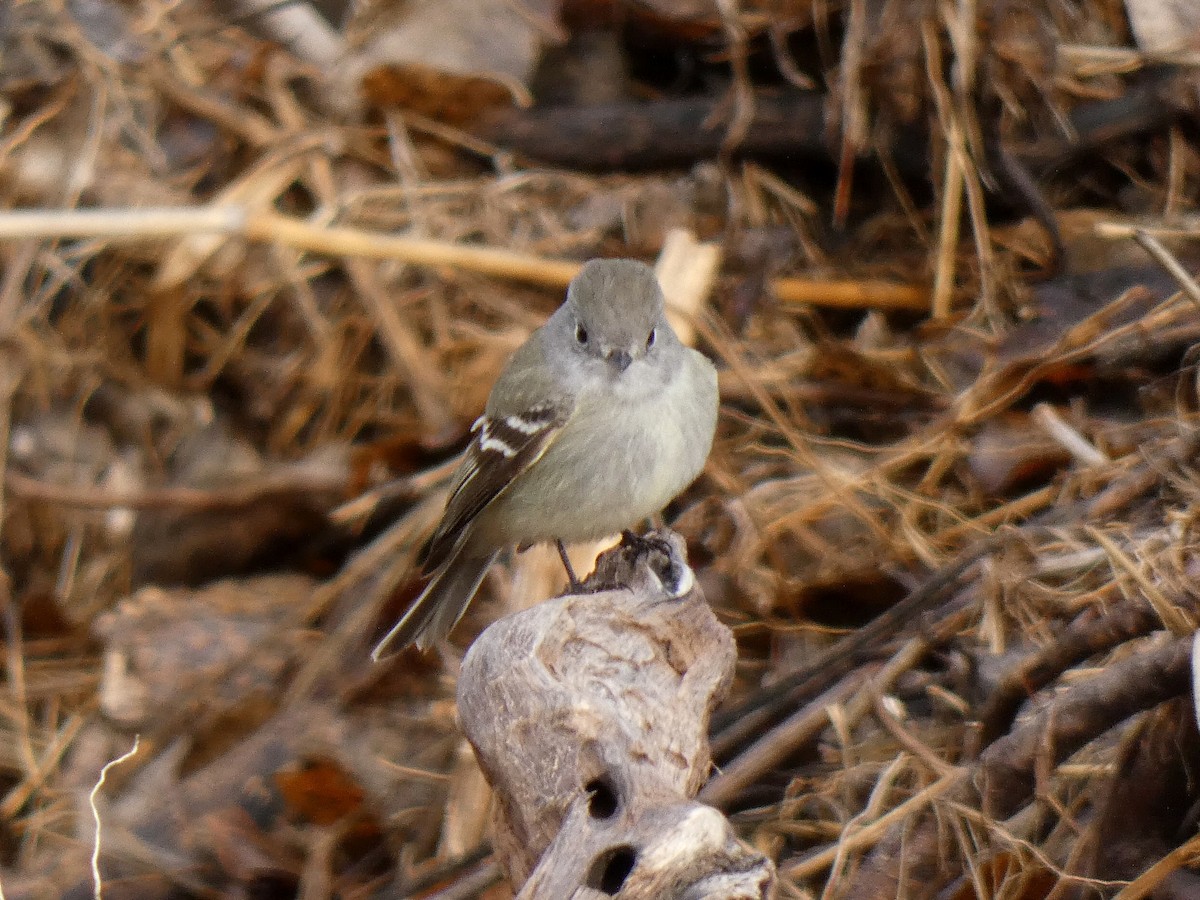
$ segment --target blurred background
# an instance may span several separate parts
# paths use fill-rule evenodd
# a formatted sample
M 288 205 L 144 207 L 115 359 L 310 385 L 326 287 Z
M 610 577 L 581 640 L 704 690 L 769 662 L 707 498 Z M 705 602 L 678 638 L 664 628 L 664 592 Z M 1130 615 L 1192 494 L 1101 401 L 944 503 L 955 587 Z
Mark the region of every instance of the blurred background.
M 1199 742 L 1187 685 L 1200 575 L 1196 560 L 1200 220 L 1200 7 L 1189 0 L 372 0 L 352 6 L 302 0 L 0 0 L 0 551 L 4 670 L 0 701 L 0 885 L 6 898 L 92 897 L 98 871 L 111 898 L 509 897 L 488 846 L 489 791 L 454 723 L 454 681 L 461 654 L 488 621 L 548 596 L 523 561 L 494 575 L 447 647 L 372 666 L 368 650 L 421 588 L 413 565 L 441 510 L 454 462 L 504 360 L 559 303 L 574 266 L 596 255 L 657 260 L 673 239 L 693 249 L 673 259 L 681 321 L 721 371 L 722 414 L 708 469 L 665 513 L 685 539 L 704 594 L 739 640 L 738 676 L 713 728 L 719 774 L 706 795 L 779 867 L 779 897 L 983 897 L 1196 896 Z M 138 746 L 90 800 L 102 767 L 131 749 Z

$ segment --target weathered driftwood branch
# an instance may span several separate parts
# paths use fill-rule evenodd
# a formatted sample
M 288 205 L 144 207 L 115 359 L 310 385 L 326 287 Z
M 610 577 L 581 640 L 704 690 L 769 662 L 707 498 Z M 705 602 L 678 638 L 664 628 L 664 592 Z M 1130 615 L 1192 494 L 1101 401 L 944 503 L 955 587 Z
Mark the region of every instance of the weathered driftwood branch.
M 666 531 L 625 543 L 603 555 L 585 585 L 594 592 L 563 596 L 497 622 L 482 634 L 466 656 L 457 688 L 461 724 L 499 801 L 495 825 L 495 849 L 520 898 L 748 898 L 767 897 L 775 880 L 772 863 L 739 841 L 720 812 L 692 800 L 711 771 L 707 734 L 709 715 L 729 686 L 736 654 L 731 633 L 717 621 L 697 588 L 679 536 Z
M 720 151 L 734 109 L 721 97 L 689 97 L 648 102 L 627 102 L 587 106 L 555 106 L 505 110 L 484 117 L 474 130 L 482 139 L 543 162 L 565 168 L 604 171 L 679 166 L 714 158 Z M 1049 172 L 1087 156 L 1110 142 L 1163 127 L 1193 113 L 1195 98 L 1190 92 L 1191 72 L 1166 68 L 1130 87 L 1119 98 L 1081 102 L 1068 112 L 1069 129 L 1014 148 L 1014 157 L 1034 171 Z M 827 135 L 828 97 L 817 92 L 759 91 L 754 97 L 754 117 L 736 151 L 741 157 L 811 157 L 835 161 Z M 929 172 L 928 140 L 917 128 L 900 129 L 889 149 L 895 166 L 905 178 L 926 179 Z

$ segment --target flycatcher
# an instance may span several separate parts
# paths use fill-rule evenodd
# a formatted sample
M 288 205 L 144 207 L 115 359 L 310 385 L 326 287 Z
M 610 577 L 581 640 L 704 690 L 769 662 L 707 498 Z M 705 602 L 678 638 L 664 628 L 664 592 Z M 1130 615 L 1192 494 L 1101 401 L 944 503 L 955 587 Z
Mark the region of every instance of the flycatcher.
M 591 260 L 570 283 L 565 302 L 515 353 L 494 385 L 482 416 L 472 426 L 473 439 L 461 463 L 442 519 L 429 544 L 424 570 L 431 580 L 417 600 L 372 653 L 374 660 L 412 643 L 424 649 L 447 635 L 464 613 L 489 566 L 502 552 L 543 542 L 576 542 L 595 540 L 622 531 L 655 514 L 697 477 L 710 451 L 717 418 L 718 394 L 716 370 L 706 357 L 681 343 L 665 317 L 663 295 L 652 268 L 635 260 Z

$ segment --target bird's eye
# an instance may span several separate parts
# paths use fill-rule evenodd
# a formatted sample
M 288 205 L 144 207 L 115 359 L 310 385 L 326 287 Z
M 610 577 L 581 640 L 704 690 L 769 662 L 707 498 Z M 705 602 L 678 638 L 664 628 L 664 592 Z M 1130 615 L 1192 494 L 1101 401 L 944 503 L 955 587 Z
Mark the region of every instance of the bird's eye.
M 586 344 L 588 340 L 588 333 L 582 324 L 576 323 L 575 338 L 579 344 Z
M 655 343 L 656 339 L 656 335 L 657 329 L 651 329 L 648 336 L 646 343 L 646 348 L 649 349 L 653 347 Z

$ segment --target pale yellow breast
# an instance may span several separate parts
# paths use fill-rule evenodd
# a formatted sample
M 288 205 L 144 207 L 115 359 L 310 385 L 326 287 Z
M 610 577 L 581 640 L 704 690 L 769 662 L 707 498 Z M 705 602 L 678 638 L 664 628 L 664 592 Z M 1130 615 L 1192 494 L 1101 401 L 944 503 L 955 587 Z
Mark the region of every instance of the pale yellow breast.
M 636 525 L 658 512 L 700 473 L 710 448 L 716 415 L 716 383 L 710 364 L 697 355 L 662 392 L 637 401 L 614 403 L 612 399 L 586 398 L 544 455 L 479 517 L 480 538 L 497 543 L 530 543 L 560 539 L 570 542 L 596 539 Z

